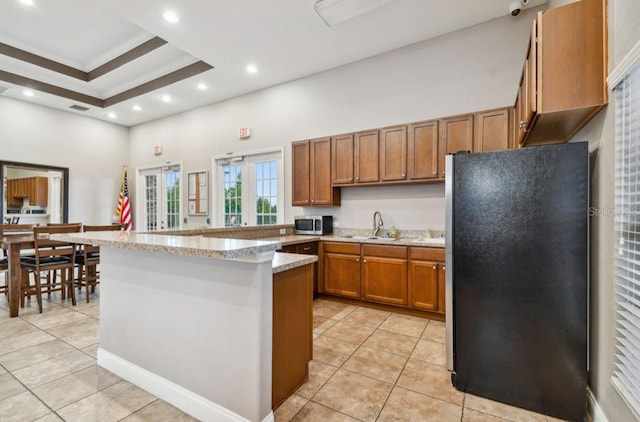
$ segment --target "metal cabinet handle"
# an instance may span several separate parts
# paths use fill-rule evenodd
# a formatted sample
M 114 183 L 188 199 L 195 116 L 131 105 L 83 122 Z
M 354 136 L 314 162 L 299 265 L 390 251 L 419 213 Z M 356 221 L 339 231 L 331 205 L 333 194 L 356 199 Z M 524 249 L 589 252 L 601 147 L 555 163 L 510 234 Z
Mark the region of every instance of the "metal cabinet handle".
M 445 171 L 442 171 L 442 176 L 445 176 Z
M 446 266 L 443 265 L 443 271 L 447 270 L 446 269 Z
M 367 260 L 365 259 L 362 261 L 365 263 L 367 263 Z
M 406 175 L 404 172 L 402 175 L 403 178 L 407 176 Z
M 309 203 L 309 200 L 305 200 L 305 203 Z
M 356 262 L 360 262 L 360 259 L 358 258 L 356 258 Z
M 353 181 L 353 180 L 352 176 L 350 179 L 349 177 L 349 181 Z
M 436 175 L 437 175 L 437 172 L 435 171 L 431 174 Z
M 522 129 L 526 128 L 527 121 L 521 120 L 519 126 L 520 129 Z
M 435 264 L 433 267 L 434 270 L 437 270 L 437 266 Z
M 359 181 L 359 177 L 356 177 L 356 181 Z
M 304 246 L 303 251 L 310 251 L 311 249 L 311 247 L 305 247 Z
M 312 200 L 311 199 L 311 203 L 314 203 L 316 201 Z

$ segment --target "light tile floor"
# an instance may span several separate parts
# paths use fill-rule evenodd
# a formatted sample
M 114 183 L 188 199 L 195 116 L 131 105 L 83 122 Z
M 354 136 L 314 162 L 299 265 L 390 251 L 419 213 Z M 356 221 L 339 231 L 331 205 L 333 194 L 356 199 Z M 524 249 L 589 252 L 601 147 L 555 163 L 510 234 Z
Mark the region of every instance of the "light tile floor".
M 314 360 L 310 362 L 310 379 L 275 412 L 275 421 L 488 421 L 552 421 L 556 419 L 459 392 L 452 387 L 445 367 L 444 324 L 438 322 L 348 305 L 321 299 L 314 302 Z M 34 300 L 21 310 L 20 317 L 9 319 L 7 301 L 0 298 L 0 421 L 124 421 L 128 422 L 157 421 L 194 421 L 190 417 L 174 407 L 98 366 L 95 362 L 99 339 L 99 294 L 92 296 L 88 305 L 83 294 L 79 294 L 76 308 L 56 296 L 44 300 L 44 313 L 39 314 Z
M 501 422 L 508 421 L 557 421 L 557 419 L 457 391 L 451 386 L 450 375 L 445 366 L 445 325 L 439 322 L 319 299 L 314 302 L 314 358 L 310 365 L 310 378 L 275 412 L 276 422 L 297 421 L 471 421 Z

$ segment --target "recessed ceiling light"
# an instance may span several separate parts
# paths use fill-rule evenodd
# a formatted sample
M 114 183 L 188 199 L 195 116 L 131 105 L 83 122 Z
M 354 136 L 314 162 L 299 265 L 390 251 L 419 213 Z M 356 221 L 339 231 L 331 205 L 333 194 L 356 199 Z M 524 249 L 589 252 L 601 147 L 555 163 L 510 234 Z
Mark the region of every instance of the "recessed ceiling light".
M 208 88 L 206 84 L 201 82 L 197 86 L 198 89 L 203 90 L 207 90 L 207 88 Z
M 132 107 L 133 110 L 137 111 L 141 111 L 142 109 L 140 105 L 136 104 L 135 103 Z
M 28 6 L 32 6 L 34 5 L 34 1 L 32 0 L 20 0 L 21 3 Z
M 246 71 L 251 74 L 254 74 L 258 72 L 258 70 L 256 66 L 252 64 L 251 64 L 246 67 Z
M 27 97 L 34 97 L 35 95 L 35 93 L 31 90 L 27 89 L 23 91 L 23 95 Z
M 171 23 L 177 23 L 179 22 L 179 18 L 176 12 L 169 10 L 164 12 L 163 16 L 165 20 Z
M 117 118 L 117 114 L 114 112 L 109 112 L 108 115 L 108 117 L 112 119 L 116 119 Z
M 171 96 L 167 94 L 164 94 L 161 96 L 161 100 L 164 102 L 171 102 Z

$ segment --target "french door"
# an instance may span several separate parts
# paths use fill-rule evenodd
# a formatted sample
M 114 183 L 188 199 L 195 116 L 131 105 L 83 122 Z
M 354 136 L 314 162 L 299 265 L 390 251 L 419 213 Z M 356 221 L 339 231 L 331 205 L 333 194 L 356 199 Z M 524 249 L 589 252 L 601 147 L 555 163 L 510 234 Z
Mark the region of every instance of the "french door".
M 226 227 L 249 225 L 271 225 L 282 224 L 284 217 L 282 208 L 284 187 L 284 175 L 282 165 L 283 152 L 279 150 L 264 152 L 248 152 L 243 155 L 239 155 L 215 159 L 217 187 L 217 221 L 219 226 Z
M 181 165 L 172 165 L 162 167 L 140 170 L 138 174 L 138 184 L 141 188 L 137 190 L 138 213 L 141 217 L 140 225 L 137 226 L 139 231 L 153 231 L 161 229 L 180 229 L 181 213 L 181 191 L 180 187 Z

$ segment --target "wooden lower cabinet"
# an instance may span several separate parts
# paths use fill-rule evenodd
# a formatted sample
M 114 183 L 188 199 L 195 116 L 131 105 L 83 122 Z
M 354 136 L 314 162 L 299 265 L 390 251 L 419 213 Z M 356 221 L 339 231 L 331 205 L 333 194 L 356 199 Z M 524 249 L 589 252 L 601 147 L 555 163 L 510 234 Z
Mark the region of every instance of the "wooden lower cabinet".
M 309 264 L 282 272 L 273 275 L 273 338 L 272 361 L 272 410 L 277 407 L 308 379 L 308 364 L 312 357 L 312 337 L 313 325 L 312 310 L 313 306 L 312 289 L 312 276 L 313 266 Z
M 324 242 L 323 265 L 323 276 L 324 292 L 327 293 L 352 298 L 360 298 L 361 280 L 360 244 L 332 242 Z
M 407 275 L 407 247 L 401 246 L 367 245 L 363 245 L 362 276 L 362 295 L 363 299 L 371 301 L 397 305 L 406 306 L 408 302 Z
M 440 313 L 445 313 L 445 277 L 444 250 L 433 248 L 421 248 L 412 247 L 410 250 L 409 271 L 409 307 Z

